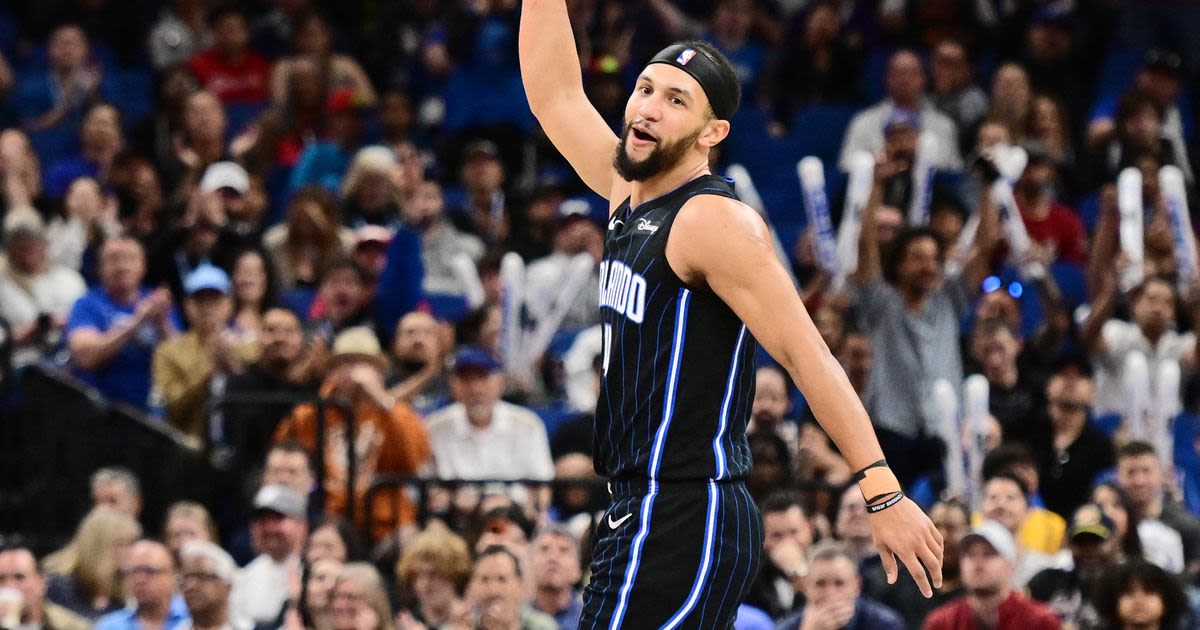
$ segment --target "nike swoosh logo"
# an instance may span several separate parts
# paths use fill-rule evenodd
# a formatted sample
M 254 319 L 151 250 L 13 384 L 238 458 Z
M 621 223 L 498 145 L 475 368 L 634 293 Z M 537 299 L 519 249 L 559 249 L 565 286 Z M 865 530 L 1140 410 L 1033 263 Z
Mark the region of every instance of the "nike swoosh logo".
M 614 218 L 610 222 L 608 226 L 609 230 L 614 230 L 619 225 L 623 225 L 624 221 Z
M 610 514 L 607 518 L 607 523 L 610 529 L 616 529 L 632 516 L 632 513 L 628 513 L 619 519 L 614 520 Z

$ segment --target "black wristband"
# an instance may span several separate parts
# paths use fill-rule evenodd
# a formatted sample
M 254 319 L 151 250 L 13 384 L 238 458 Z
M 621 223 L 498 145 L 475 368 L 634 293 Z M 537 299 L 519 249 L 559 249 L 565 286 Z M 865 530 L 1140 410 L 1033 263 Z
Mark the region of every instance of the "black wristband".
M 896 494 L 882 503 L 866 506 L 868 513 L 877 513 L 895 505 L 905 498 L 905 493 L 901 490 L 896 492 Z
M 881 467 L 885 468 L 889 467 L 885 459 L 881 459 L 866 466 L 854 473 L 852 480 L 856 483 L 861 482 L 866 476 L 866 471 L 873 468 Z

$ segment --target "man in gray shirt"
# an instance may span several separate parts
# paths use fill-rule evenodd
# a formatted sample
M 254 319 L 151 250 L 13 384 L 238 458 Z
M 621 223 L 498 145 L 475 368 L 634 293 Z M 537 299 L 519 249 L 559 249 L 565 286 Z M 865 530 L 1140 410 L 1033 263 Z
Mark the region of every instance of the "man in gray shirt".
M 935 382 L 945 379 L 958 391 L 963 378 L 959 340 L 960 318 L 990 270 L 990 261 L 999 233 L 995 208 L 986 192 L 980 202 L 981 218 L 974 249 L 960 272 L 947 278 L 943 271 L 945 246 L 932 231 L 923 227 L 907 228 L 895 238 L 884 257 L 876 243 L 875 214 L 883 202 L 883 183 L 893 173 L 906 167 L 897 160 L 885 159 L 877 166 L 875 186 L 862 220 L 858 266 L 853 278 L 856 290 L 854 300 L 860 323 L 871 337 L 875 360 L 867 384 L 866 404 L 889 463 L 901 482 L 907 484 L 931 466 L 939 465 L 940 457 L 925 457 L 921 448 L 929 435 L 936 435 L 936 416 L 932 395 Z

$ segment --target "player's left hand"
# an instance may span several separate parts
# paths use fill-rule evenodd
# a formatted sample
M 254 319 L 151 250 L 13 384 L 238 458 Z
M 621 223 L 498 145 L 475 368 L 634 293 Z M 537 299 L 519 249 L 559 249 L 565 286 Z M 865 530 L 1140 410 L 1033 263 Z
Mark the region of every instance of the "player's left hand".
M 869 520 L 875 544 L 879 551 L 889 584 L 894 584 L 898 577 L 897 558 L 909 570 L 925 598 L 932 597 L 933 589 L 942 587 L 942 566 L 944 543 L 941 535 L 924 512 L 912 501 L 906 497 L 897 504 L 878 512 L 869 514 Z

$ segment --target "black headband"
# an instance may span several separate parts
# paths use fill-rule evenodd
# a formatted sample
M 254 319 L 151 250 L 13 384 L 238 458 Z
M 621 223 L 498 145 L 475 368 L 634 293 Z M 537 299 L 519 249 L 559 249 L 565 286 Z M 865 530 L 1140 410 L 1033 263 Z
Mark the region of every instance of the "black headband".
M 729 77 L 721 71 L 721 65 L 705 50 L 683 43 L 670 45 L 655 55 L 648 64 L 663 63 L 676 67 L 688 73 L 698 82 L 707 96 L 716 118 L 724 120 L 728 120 L 738 108 L 739 88 L 735 78 Z

